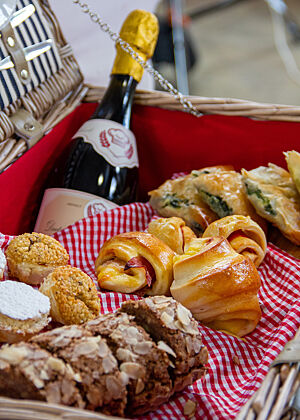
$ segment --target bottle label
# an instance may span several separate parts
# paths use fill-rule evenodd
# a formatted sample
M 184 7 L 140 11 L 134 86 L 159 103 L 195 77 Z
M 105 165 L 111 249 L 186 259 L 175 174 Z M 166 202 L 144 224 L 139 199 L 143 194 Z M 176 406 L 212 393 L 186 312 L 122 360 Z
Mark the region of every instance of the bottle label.
M 68 226 L 85 217 L 95 215 L 104 211 L 119 207 L 117 204 L 103 198 L 87 193 L 75 190 L 60 188 L 51 188 L 45 190 L 42 202 L 36 223 L 33 231 L 50 235 Z
M 135 136 L 132 132 L 122 125 L 114 121 L 103 119 L 92 119 L 85 122 L 76 134 L 74 138 L 82 137 L 86 143 L 90 143 L 98 154 L 104 157 L 106 161 L 115 167 L 126 167 L 131 168 L 139 166 Z

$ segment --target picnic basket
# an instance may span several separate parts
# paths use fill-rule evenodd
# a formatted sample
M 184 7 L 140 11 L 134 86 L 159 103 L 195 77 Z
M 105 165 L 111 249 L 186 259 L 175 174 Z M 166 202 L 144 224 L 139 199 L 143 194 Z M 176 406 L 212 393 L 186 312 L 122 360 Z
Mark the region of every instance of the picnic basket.
M 188 97 L 189 102 L 204 115 L 198 118 L 184 111 L 181 104 L 174 96 L 164 92 L 140 90 L 136 92 L 132 120 L 132 130 L 136 134 L 140 163 L 140 180 L 139 201 L 146 202 L 148 192 L 179 171 L 185 172 L 199 167 L 222 164 L 233 164 L 236 170 L 243 168 L 249 169 L 272 162 L 285 168 L 283 151 L 299 150 L 300 118 L 300 107 L 286 105 L 266 104 L 251 101 L 227 98 Z M 36 217 L 44 186 L 55 160 L 63 153 L 71 139 L 83 122 L 89 118 L 106 88 L 86 85 L 71 49 L 64 38 L 55 16 L 46 0 L 23 0 L 17 3 L 19 8 L 33 3 L 41 15 L 47 28 L 47 38 L 50 33 L 55 41 L 56 69 L 51 68 L 43 79 L 33 80 L 3 104 L 0 115 L 0 170 L 6 169 L 0 174 L 1 205 L 0 212 L 0 232 L 5 235 L 15 235 L 31 230 Z M 284 345 L 292 338 L 299 326 L 299 306 L 292 326 L 272 352 L 260 373 L 254 388 L 248 391 L 249 398 L 244 397 L 244 406 L 238 415 L 237 409 L 231 418 L 246 419 L 282 418 L 292 412 L 289 406 L 295 396 L 299 382 L 299 359 L 282 359 L 282 364 L 271 368 L 266 376 L 270 359 L 274 360 Z M 35 401 L 0 398 L 0 419 L 101 419 L 116 418 L 89 411 Z M 282 248 L 285 264 L 292 268 L 299 285 L 299 249 L 284 238 L 274 228 L 271 232 L 271 241 L 280 248 L 271 248 L 278 259 Z M 195 418 L 210 418 L 208 408 L 204 413 L 200 411 Z M 168 419 L 167 412 L 152 418 Z M 255 400 L 253 393 L 256 389 L 260 397 Z M 18 77 L 11 69 L 12 77 Z M 288 253 L 294 256 L 290 262 Z M 268 411 L 262 409 L 268 405 Z

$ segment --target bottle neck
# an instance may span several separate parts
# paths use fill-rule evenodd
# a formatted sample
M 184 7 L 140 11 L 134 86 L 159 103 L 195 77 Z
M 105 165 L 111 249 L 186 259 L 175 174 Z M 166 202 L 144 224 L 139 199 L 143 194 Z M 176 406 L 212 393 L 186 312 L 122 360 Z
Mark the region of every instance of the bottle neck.
M 132 76 L 126 75 L 112 74 L 109 85 L 101 101 L 97 107 L 91 119 L 109 119 L 118 122 L 128 128 L 130 124 L 131 111 L 135 90 L 138 83 Z

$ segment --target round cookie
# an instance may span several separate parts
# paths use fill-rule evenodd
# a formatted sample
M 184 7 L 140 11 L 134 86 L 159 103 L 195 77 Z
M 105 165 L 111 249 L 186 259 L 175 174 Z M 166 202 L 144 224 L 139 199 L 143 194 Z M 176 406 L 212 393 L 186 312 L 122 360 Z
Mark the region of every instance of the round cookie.
M 50 298 L 51 306 L 51 317 L 56 321 L 62 324 L 68 325 L 73 324 L 81 324 L 98 316 L 100 311 L 100 301 L 96 287 L 92 280 L 88 275 L 78 268 L 67 266 L 56 268 L 53 272 L 49 274 L 40 287 L 39 291 Z
M 11 275 L 28 284 L 35 285 L 39 285 L 49 273 L 59 266 L 65 266 L 69 260 L 69 255 L 63 246 L 56 240 L 50 236 L 39 233 L 25 233 L 12 239 L 6 250 L 6 255 L 9 271 Z

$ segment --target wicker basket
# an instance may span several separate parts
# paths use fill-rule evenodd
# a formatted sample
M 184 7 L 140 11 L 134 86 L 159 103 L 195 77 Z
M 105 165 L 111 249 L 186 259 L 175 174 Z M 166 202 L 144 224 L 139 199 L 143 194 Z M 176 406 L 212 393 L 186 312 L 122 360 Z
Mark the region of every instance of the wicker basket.
M 13 117 L 19 109 L 24 109 L 32 115 L 33 119 L 41 124 L 42 135 L 48 131 L 75 109 L 80 102 L 96 102 L 100 100 L 104 92 L 104 88 L 91 86 L 83 84 L 83 79 L 71 49 L 64 38 L 55 17 L 46 0 L 40 0 L 40 5 L 51 29 L 57 45 L 62 63 L 62 68 L 43 83 L 10 105 L 0 112 L 0 171 L 10 165 L 27 150 L 30 139 L 20 139 Z M 264 415 L 262 408 L 266 401 L 275 407 L 277 412 L 273 414 L 272 419 L 287 410 L 286 408 L 294 395 L 299 384 L 299 366 L 295 363 L 291 364 L 283 363 L 280 367 L 272 367 L 261 387 L 263 394 L 259 393 L 253 396 L 238 416 L 238 420 L 247 419 L 257 419 L 261 420 L 268 418 L 268 414 Z M 250 101 L 226 98 L 188 97 L 192 104 L 201 112 L 205 114 L 219 114 L 231 116 L 244 116 L 262 120 L 300 122 L 300 107 L 285 105 L 263 104 Z M 116 419 L 116 418 L 88 411 L 34 401 L 0 398 L 0 419 L 34 419 L 38 420 L 79 419 Z M 135 104 L 182 111 L 182 107 L 171 94 L 154 91 L 137 91 L 135 98 Z M 278 242 L 286 250 L 299 258 L 300 254 L 299 247 L 294 246 L 278 236 Z

